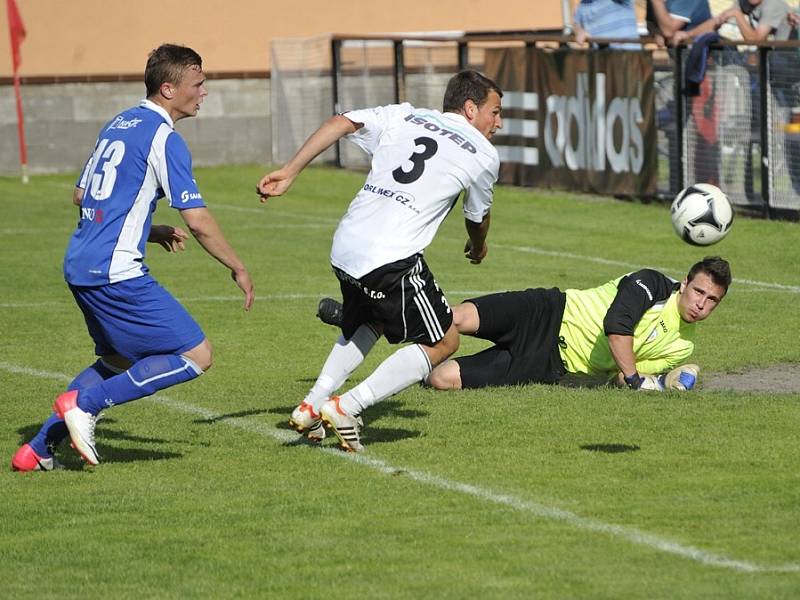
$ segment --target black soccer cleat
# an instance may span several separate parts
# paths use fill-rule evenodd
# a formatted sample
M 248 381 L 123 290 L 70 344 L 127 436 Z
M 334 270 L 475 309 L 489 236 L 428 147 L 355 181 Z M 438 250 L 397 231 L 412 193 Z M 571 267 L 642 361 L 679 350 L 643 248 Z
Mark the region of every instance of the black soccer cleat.
M 333 298 L 323 298 L 318 305 L 317 315 L 316 316 L 324 323 L 338 327 L 341 327 L 342 321 L 342 304 Z

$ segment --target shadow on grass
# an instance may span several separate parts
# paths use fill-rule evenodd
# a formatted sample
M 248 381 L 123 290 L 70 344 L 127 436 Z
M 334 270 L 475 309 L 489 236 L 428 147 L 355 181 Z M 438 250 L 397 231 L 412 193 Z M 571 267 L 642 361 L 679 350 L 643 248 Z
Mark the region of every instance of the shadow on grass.
M 369 424 L 378 421 L 384 417 L 395 417 L 407 419 L 414 419 L 428 416 L 429 412 L 411 408 L 406 408 L 402 402 L 397 400 L 389 400 L 377 404 L 369 408 L 363 417 Z M 297 405 L 280 407 L 274 407 L 262 412 L 279 415 L 281 419 L 275 426 L 280 429 L 290 429 L 288 425 L 288 420 L 292 412 Z
M 121 463 L 166 460 L 182 458 L 183 454 L 179 453 L 154 450 L 149 450 L 138 448 L 102 447 L 102 446 L 97 447 L 101 457 L 101 464 L 106 463 Z
M 632 452 L 639 451 L 640 447 L 639 445 L 617 444 L 586 444 L 579 447 L 583 450 L 607 453 L 611 454 L 616 453 Z
M 109 429 L 108 426 L 116 424 L 116 420 L 112 418 L 99 418 L 96 429 L 98 438 L 102 438 L 140 443 L 167 443 L 171 441 L 160 438 L 144 437 L 127 434 L 123 431 L 115 429 Z M 20 444 L 30 440 L 37 434 L 42 424 L 32 424 L 18 428 L 17 432 L 20 436 Z
M 421 431 L 395 428 L 378 428 L 367 425 L 362 432 L 361 441 L 366 445 L 392 442 L 407 439 L 417 438 L 421 436 Z
M 421 436 L 420 431 L 395 428 L 381 428 L 371 427 L 367 425 L 361 432 L 361 442 L 367 446 L 377 444 L 393 442 L 400 440 L 416 438 Z M 281 445 L 285 447 L 305 446 L 314 447 L 321 447 L 323 443 L 311 441 L 307 437 L 298 435 L 297 439 L 285 442 Z M 326 441 L 324 443 L 326 448 L 332 439 L 335 446 L 338 442 L 334 433 L 327 431 Z M 288 425 L 281 428 L 290 429 Z
M 240 418 L 256 415 L 268 412 L 273 412 L 273 410 L 259 409 L 251 409 L 232 413 L 223 414 L 212 418 L 197 419 L 192 422 L 196 424 L 211 424 L 222 421 L 231 419 Z
M 114 419 L 104 418 L 98 421 L 97 432 L 98 441 L 97 448 L 101 458 L 101 463 L 120 463 L 171 459 L 182 458 L 183 454 L 179 453 L 138 448 L 126 448 L 107 446 L 103 445 L 102 440 L 113 440 L 137 443 L 148 443 L 159 444 L 168 443 L 168 440 L 130 435 L 122 431 L 114 429 L 107 429 L 107 425 L 116 423 Z M 79 470 L 86 465 L 80 458 L 78 454 L 69 447 L 69 440 L 65 439 L 59 446 L 56 453 L 60 462 L 69 470 Z M 34 437 L 38 432 L 41 426 L 40 424 L 31 424 L 20 428 L 16 431 L 20 436 L 20 445 Z
M 398 428 L 377 427 L 373 425 L 385 417 L 398 417 L 404 419 L 414 419 L 426 417 L 429 412 L 421 410 L 405 408 L 402 402 L 395 400 L 388 400 L 373 406 L 364 414 L 365 426 L 361 432 L 361 441 L 366 444 L 384 443 L 420 437 L 421 433 L 417 430 Z M 282 419 L 275 423 L 276 429 L 287 430 L 292 430 L 288 423 L 288 418 L 295 406 L 270 408 L 267 412 L 279 415 Z M 318 446 L 318 442 L 312 442 L 303 436 L 299 436 L 297 440 L 285 442 L 283 446 Z M 331 439 L 335 438 L 335 434 L 329 431 L 326 438 Z

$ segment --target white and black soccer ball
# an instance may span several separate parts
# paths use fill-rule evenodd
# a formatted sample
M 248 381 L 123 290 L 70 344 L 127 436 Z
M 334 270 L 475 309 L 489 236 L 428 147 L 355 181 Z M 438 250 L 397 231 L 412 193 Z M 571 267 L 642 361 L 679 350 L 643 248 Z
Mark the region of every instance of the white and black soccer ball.
M 671 206 L 671 220 L 677 234 L 689 244 L 705 246 L 717 243 L 725 237 L 730 231 L 734 215 L 732 206 L 726 195 L 716 186 L 705 183 L 697 183 L 682 190 L 676 197 Z

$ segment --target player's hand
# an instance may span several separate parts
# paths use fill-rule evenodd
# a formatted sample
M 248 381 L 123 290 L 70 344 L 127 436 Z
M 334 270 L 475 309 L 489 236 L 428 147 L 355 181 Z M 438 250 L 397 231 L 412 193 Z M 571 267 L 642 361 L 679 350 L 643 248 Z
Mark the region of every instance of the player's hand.
M 150 242 L 160 244 L 167 252 L 175 252 L 185 250 L 185 246 L 184 241 L 188 238 L 188 234 L 181 228 L 168 225 L 152 225 L 148 240 Z
M 698 365 L 694 364 L 688 364 L 679 366 L 667 373 L 664 377 L 664 387 L 669 390 L 674 390 L 687 391 L 692 389 L 696 384 L 700 369 Z
M 243 269 L 239 271 L 231 271 L 231 276 L 232 278 L 245 295 L 244 308 L 245 311 L 249 311 L 255 299 L 253 283 L 247 270 Z
M 481 262 L 486 256 L 488 252 L 488 247 L 484 241 L 482 248 L 478 251 L 474 250 L 472 242 L 469 238 L 466 243 L 464 248 L 465 258 L 469 259 L 471 264 L 480 264 Z
M 284 168 L 265 175 L 256 186 L 256 191 L 259 195 L 262 203 L 266 202 L 270 197 L 279 196 L 286 192 L 291 185 L 296 175 L 292 174 Z

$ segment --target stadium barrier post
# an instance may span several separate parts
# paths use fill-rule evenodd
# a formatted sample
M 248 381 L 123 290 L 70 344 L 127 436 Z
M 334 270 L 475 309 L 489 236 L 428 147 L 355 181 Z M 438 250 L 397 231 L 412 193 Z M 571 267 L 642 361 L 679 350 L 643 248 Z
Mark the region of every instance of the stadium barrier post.
M 395 103 L 399 104 L 405 101 L 406 96 L 405 81 L 404 50 L 403 40 L 396 40 L 393 42 L 394 48 L 394 91 Z
M 674 55 L 673 79 L 675 106 L 675 145 L 679 154 L 670 161 L 671 182 L 676 188 L 670 190 L 670 195 L 676 195 L 684 186 L 684 172 L 687 150 L 684 146 L 684 107 L 683 68 L 683 46 L 679 45 L 675 48 Z
M 458 56 L 458 70 L 462 71 L 468 68 L 468 60 L 469 50 L 467 42 L 460 41 L 457 48 Z
M 339 93 L 339 83 L 341 75 L 341 51 L 342 41 L 334 38 L 331 41 L 331 66 L 333 114 L 339 114 L 340 110 Z M 334 163 L 336 167 L 342 168 L 340 145 L 338 140 L 334 145 Z
M 770 213 L 771 187 L 772 171 L 770 167 L 770 145 L 772 138 L 772 120 L 769 111 L 769 95 L 772 90 L 768 87 L 770 79 L 768 69 L 769 48 L 761 46 L 759 50 L 759 105 L 761 116 L 760 138 L 761 150 L 761 180 L 762 214 L 767 218 Z

